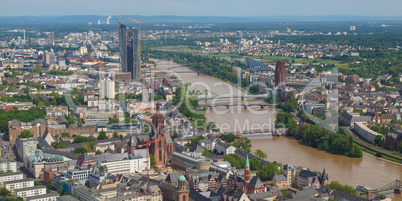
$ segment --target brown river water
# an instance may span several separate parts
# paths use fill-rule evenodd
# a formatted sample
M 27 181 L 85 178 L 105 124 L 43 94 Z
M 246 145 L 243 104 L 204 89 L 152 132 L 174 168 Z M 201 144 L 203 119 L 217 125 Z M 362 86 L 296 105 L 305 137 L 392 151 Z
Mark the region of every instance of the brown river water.
M 252 147 L 252 151 L 259 149 L 263 150 L 268 156 L 268 161 L 276 161 L 284 164 L 289 163 L 319 171 L 321 171 L 325 168 L 329 175 L 329 181 L 338 181 L 343 184 L 347 184 L 353 187 L 360 185 L 372 188 L 377 188 L 385 185 L 397 179 L 402 181 L 402 165 L 387 161 L 368 154 L 364 153 L 363 158 L 350 158 L 345 156 L 333 155 L 301 144 L 295 139 L 282 136 L 278 137 L 264 136 L 266 137 L 251 137 Z M 269 129 L 274 124 L 275 114 L 275 109 L 270 109 L 266 108 L 262 109 L 257 107 L 248 109 L 234 108 L 230 109 L 222 108 L 215 108 L 211 109 L 206 113 L 207 121 L 212 121 L 217 123 L 222 131 L 238 132 L 240 130 L 244 131 L 260 129 Z M 189 83 L 193 84 L 191 89 L 203 91 L 208 88 L 208 97 L 215 97 L 219 95 L 225 94 L 237 96 L 247 94 L 238 88 L 228 84 L 220 79 L 206 75 L 186 72 L 187 73 L 178 73 L 184 83 Z M 179 65 L 169 61 L 161 61 L 157 63 L 157 70 L 165 70 L 172 67 L 176 67 Z M 381 193 L 394 200 L 402 201 L 402 196 L 395 194 L 391 191 Z

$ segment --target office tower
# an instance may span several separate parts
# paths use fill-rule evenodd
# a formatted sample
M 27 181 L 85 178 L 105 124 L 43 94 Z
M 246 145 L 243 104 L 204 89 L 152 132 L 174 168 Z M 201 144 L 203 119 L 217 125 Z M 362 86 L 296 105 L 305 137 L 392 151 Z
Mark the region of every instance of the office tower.
M 101 80 L 99 84 L 100 85 L 99 87 L 100 99 L 106 99 L 104 98 L 113 99 L 115 98 L 115 82 L 112 80 Z
M 141 62 L 140 58 L 140 54 L 139 37 L 139 33 L 138 29 L 134 28 L 121 24 L 119 26 L 119 32 L 121 64 L 122 72 L 130 72 L 131 74 L 131 79 L 139 80 L 141 78 L 140 67 L 141 69 L 140 62 Z
M 45 59 L 44 63 L 48 65 L 54 64 L 56 63 L 56 59 L 55 54 L 54 52 L 46 52 L 45 55 Z
M 277 87 L 281 87 L 286 85 L 286 70 L 284 61 L 279 61 L 276 63 L 275 74 L 275 86 Z

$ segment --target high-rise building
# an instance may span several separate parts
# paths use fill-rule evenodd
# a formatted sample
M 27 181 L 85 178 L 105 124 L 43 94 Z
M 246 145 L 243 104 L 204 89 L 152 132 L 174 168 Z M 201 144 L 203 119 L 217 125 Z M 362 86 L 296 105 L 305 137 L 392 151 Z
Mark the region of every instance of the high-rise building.
M 276 63 L 275 74 L 275 86 L 278 87 L 286 86 L 286 70 L 284 61 L 279 61 Z
M 356 30 L 356 26 L 350 26 L 350 31 L 355 31 Z
M 19 138 L 21 139 L 17 139 L 16 144 L 16 148 L 18 156 L 21 162 L 22 160 L 23 162 L 24 156 L 31 154 L 34 154 L 37 146 L 36 139 L 34 138 Z
M 130 72 L 131 74 L 131 79 L 139 80 L 141 78 L 140 67 L 141 69 L 140 61 L 141 63 L 140 52 L 139 37 L 139 33 L 138 29 L 121 24 L 119 26 L 119 32 L 121 64 L 122 72 Z
M 99 87 L 100 99 L 108 98 L 109 99 L 114 99 L 115 97 L 115 82 L 112 80 L 101 80 L 99 83 L 100 86 Z
M 44 63 L 48 65 L 54 64 L 56 63 L 56 59 L 55 54 L 54 52 L 46 52 L 45 55 L 45 59 Z

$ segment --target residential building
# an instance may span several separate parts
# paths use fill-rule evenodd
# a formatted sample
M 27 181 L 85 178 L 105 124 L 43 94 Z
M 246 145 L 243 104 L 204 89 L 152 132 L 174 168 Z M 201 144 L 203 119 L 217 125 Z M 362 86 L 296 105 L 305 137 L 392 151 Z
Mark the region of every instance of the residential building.
M 21 172 L 14 172 L 12 173 L 8 173 L 0 174 L 0 182 L 3 183 L 7 181 L 22 180 L 23 178 L 23 173 Z
M 68 114 L 68 107 L 66 106 L 50 106 L 46 107 L 46 116 L 68 116 L 69 112 Z
M 42 185 L 38 186 L 36 186 L 25 188 L 17 189 L 13 190 L 16 192 L 14 194 L 17 196 L 21 197 L 25 199 L 25 198 L 35 196 L 42 195 L 46 194 L 46 187 Z
M 355 122 L 354 125 L 354 130 L 362 137 L 367 141 L 374 144 L 375 138 L 375 137 L 379 135 L 381 136 L 383 135 L 372 130 L 365 125 L 365 123 L 361 122 Z
M 54 193 L 50 193 L 36 196 L 27 197 L 26 200 L 27 201 L 57 201 L 57 198 L 60 197 L 60 194 L 55 192 Z
M 17 162 L 15 161 L 0 161 L 0 171 L 7 172 L 9 170 L 13 171 L 14 172 L 18 171 L 17 170 Z
M 217 141 L 216 146 L 217 153 L 224 154 L 222 155 L 230 154 L 234 154 L 237 148 L 233 146 L 230 144 L 229 144 L 222 142 L 218 142 Z
M 14 193 L 14 190 L 17 189 L 25 188 L 29 187 L 33 187 L 34 185 L 34 179 L 23 179 L 19 180 L 9 181 L 3 182 L 3 186 L 12 193 Z
M 351 126 L 353 128 L 355 124 L 355 122 L 368 122 L 372 120 L 373 119 L 369 116 L 360 116 L 360 114 L 358 113 L 349 113 L 346 111 L 345 111 L 341 113 L 339 117 L 341 123 L 345 124 L 343 125 Z

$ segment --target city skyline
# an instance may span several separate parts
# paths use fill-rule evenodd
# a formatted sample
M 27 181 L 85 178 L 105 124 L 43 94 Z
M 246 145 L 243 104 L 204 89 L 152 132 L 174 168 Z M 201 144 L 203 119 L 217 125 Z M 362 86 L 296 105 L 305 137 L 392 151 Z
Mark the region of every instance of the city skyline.
M 338 15 L 342 16 L 346 15 L 361 16 L 401 16 L 399 9 L 402 7 L 402 2 L 397 0 L 373 1 L 375 0 L 356 0 L 350 1 L 346 0 L 334 1 L 304 0 L 306 1 L 289 0 L 283 1 L 267 1 L 257 0 L 232 2 L 234 1 L 223 0 L 218 2 L 209 0 L 200 2 L 198 1 L 186 1 L 182 0 L 166 1 L 157 0 L 140 2 L 142 1 L 121 1 L 115 2 L 103 0 L 94 0 L 80 1 L 74 0 L 66 2 L 43 0 L 37 2 L 31 1 L 24 0 L 20 1 L 9 1 L 1 2 L 5 9 L 0 16 L 43 16 L 66 15 L 119 15 L 122 7 L 124 6 L 124 15 L 142 15 L 146 16 L 165 15 L 192 16 L 240 16 L 244 17 L 257 16 L 283 16 L 292 15 L 311 16 L 320 15 L 325 16 Z

